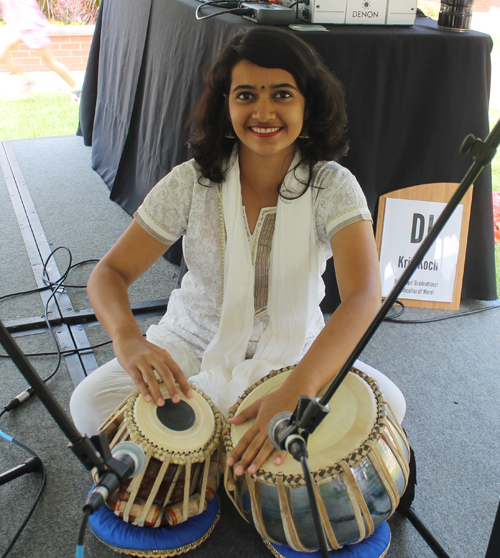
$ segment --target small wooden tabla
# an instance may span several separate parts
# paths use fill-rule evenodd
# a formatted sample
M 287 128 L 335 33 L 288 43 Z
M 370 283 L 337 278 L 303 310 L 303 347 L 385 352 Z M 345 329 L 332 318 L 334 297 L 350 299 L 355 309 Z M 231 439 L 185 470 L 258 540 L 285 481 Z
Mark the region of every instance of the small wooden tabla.
M 374 380 L 353 367 L 330 402 L 331 411 L 308 440 L 309 463 L 324 530 L 331 549 L 337 550 L 344 545 L 359 542 L 371 535 L 376 527 L 390 517 L 395 510 L 408 483 L 410 451 L 405 435 Z M 246 520 L 254 524 L 263 539 L 304 552 L 319 548 L 301 465 L 289 455 L 279 467 L 273 463 L 273 454 L 255 474 L 233 477 L 231 468 L 225 467 L 225 488 L 240 513 Z M 294 367 L 272 372 L 247 390 L 229 412 L 229 419 L 260 398 L 279 388 Z M 223 437 L 225 449 L 229 455 L 253 422 L 248 421 L 242 424 L 225 426 Z
M 108 499 L 107 506 L 125 521 L 141 527 L 158 527 L 162 525 L 175 525 L 203 512 L 209 500 L 215 497 L 219 475 L 220 445 L 223 421 L 223 417 L 206 395 L 192 385 L 194 397 L 190 400 L 180 391 L 181 402 L 175 404 L 171 401 L 166 387 L 160 383 L 160 388 L 166 404 L 160 408 L 153 402 L 147 402 L 137 391 L 130 395 L 100 427 L 105 431 L 111 449 L 120 442 L 131 441 L 141 446 L 146 455 L 146 465 L 142 473 L 126 482 L 120 490 Z

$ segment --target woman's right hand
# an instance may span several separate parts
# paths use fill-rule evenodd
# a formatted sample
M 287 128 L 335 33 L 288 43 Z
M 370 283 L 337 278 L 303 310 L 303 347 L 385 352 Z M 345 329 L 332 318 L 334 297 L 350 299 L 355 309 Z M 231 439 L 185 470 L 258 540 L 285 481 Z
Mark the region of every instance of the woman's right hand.
M 176 403 L 180 401 L 178 390 L 178 385 L 189 399 L 193 396 L 193 392 L 181 369 L 167 351 L 151 343 L 142 337 L 128 337 L 123 339 L 117 338 L 113 341 L 113 349 L 118 360 L 134 381 L 141 395 L 148 401 L 154 400 L 158 406 L 164 406 L 164 401 L 155 372 L 161 377 L 169 392 L 172 402 Z
M 181 369 L 167 351 L 149 342 L 143 337 L 131 310 L 127 291 L 131 284 L 155 263 L 168 247 L 144 231 L 137 222 L 133 220 L 123 235 L 95 267 L 88 281 L 87 290 L 92 306 L 100 323 L 113 341 L 114 353 L 120 363 L 132 378 L 142 396 L 148 401 L 154 400 L 160 407 L 164 402 L 155 372 L 162 378 L 174 404 L 180 400 L 178 390 L 179 386 L 187 397 L 192 397 L 193 393 Z

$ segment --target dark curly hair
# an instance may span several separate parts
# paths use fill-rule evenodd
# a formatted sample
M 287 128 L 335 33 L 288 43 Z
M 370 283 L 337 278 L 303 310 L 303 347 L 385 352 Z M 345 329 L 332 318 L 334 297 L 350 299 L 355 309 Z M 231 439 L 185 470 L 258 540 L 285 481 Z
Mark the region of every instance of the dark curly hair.
M 224 180 L 224 163 L 230 155 L 237 139 L 227 138 L 226 134 L 232 129 L 227 104 L 233 68 L 239 61 L 246 60 L 266 68 L 278 68 L 288 71 L 294 78 L 300 91 L 305 96 L 305 108 L 308 116 L 304 126 L 308 137 L 297 139 L 301 157 L 301 163 L 309 166 L 309 184 L 312 177 L 312 166 L 320 160 L 337 160 L 348 150 L 346 133 L 347 123 L 344 89 L 341 83 L 326 66 L 314 49 L 291 32 L 273 27 L 258 26 L 236 34 L 222 49 L 206 79 L 206 86 L 193 115 L 194 135 L 189 143 L 192 154 L 204 177 L 218 184 Z

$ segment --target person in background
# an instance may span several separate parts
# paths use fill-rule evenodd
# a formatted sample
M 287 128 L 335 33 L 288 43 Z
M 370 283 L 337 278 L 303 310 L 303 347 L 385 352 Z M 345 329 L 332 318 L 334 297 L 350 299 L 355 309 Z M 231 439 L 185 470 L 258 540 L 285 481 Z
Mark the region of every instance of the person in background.
M 36 0 L 0 0 L 3 18 L 7 26 L 0 38 L 0 62 L 5 65 L 12 74 L 18 74 L 23 80 L 22 91 L 29 91 L 35 82 L 18 72 L 10 54 L 10 49 L 18 43 L 23 42 L 29 48 L 37 51 L 43 63 L 62 78 L 71 88 L 72 102 L 78 102 L 81 94 L 81 89 L 67 68 L 53 57 L 50 47 L 50 39 L 47 28 L 50 24 L 38 6 Z

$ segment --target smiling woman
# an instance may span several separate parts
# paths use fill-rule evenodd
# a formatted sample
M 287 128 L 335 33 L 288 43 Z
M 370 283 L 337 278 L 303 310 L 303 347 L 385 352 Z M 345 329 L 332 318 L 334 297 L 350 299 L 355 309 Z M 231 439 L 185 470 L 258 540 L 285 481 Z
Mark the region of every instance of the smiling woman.
M 196 131 L 190 142 L 190 147 L 204 175 L 217 182 L 223 179 L 222 167 L 232 151 L 234 134 L 229 116 L 229 103 L 233 97 L 231 83 L 237 76 L 238 68 L 249 70 L 253 63 L 253 78 L 263 77 L 267 70 L 273 70 L 276 75 L 274 85 L 286 84 L 292 85 L 272 100 L 276 103 L 296 94 L 304 98 L 305 121 L 299 139 L 302 163 L 311 165 L 320 160 L 336 160 L 347 151 L 345 98 L 343 86 L 330 71 L 312 48 L 292 34 L 274 27 L 271 31 L 263 26 L 253 29 L 251 33 L 238 34 L 225 46 L 207 79 L 207 86 L 194 115 Z M 262 89 L 263 84 L 243 82 L 238 85 L 253 85 Z M 249 99 L 256 91 L 249 91 L 243 95 Z M 238 66 L 238 62 L 243 62 L 244 66 Z M 267 71 L 267 79 L 272 75 Z M 282 79 L 278 79 L 281 72 Z
M 290 157 L 294 151 L 294 145 L 304 125 L 305 113 L 305 98 L 299 90 L 294 78 L 289 72 L 281 69 L 263 68 L 247 60 L 242 60 L 233 68 L 228 105 L 230 118 L 234 131 L 241 142 L 240 157 L 249 151 L 259 155 L 280 155 L 283 149 Z M 268 142 L 259 140 L 273 140 Z
M 312 398 L 335 377 L 375 315 L 381 302 L 378 263 L 370 213 L 360 186 L 352 174 L 334 161 L 347 150 L 344 90 L 313 49 L 290 32 L 258 26 L 233 38 L 221 51 L 207 79 L 207 86 L 195 113 L 195 134 L 190 143 L 194 159 L 176 167 L 147 195 L 132 224 L 94 270 L 88 284 L 89 297 L 101 323 L 111 337 L 117 358 L 94 372 L 77 387 L 71 401 L 71 411 L 78 429 L 91 435 L 123 399 L 137 388 L 149 404 L 163 406 L 167 395 L 177 404 L 181 389 L 189 400 L 193 395 L 188 381 L 204 392 L 225 415 L 245 390 L 274 370 L 293 367 L 283 384 L 229 419 L 232 426 L 248 422 L 248 428 L 226 461 L 237 476 L 258 471 L 275 451 L 268 437 L 268 427 L 275 414 L 294 411 L 301 394 Z M 180 288 L 171 295 L 166 316 L 143 337 L 131 313 L 126 289 L 182 235 L 185 260 L 189 269 Z M 319 305 L 325 293 L 322 277 L 327 261 L 333 254 L 341 303 L 326 325 Z M 378 371 L 371 369 L 398 420 L 404 417 L 405 401 L 399 389 Z M 282 465 L 286 453 L 280 450 L 273 458 L 276 466 Z
M 250 230 L 252 234 L 261 211 L 265 207 L 274 207 L 277 203 L 278 189 L 293 159 L 295 151 L 295 143 L 304 126 L 305 114 L 305 98 L 299 90 L 293 76 L 285 70 L 277 68 L 263 68 L 247 60 L 242 60 L 234 66 L 228 100 L 229 117 L 234 131 L 240 143 L 239 153 L 240 176 L 242 197 Z

